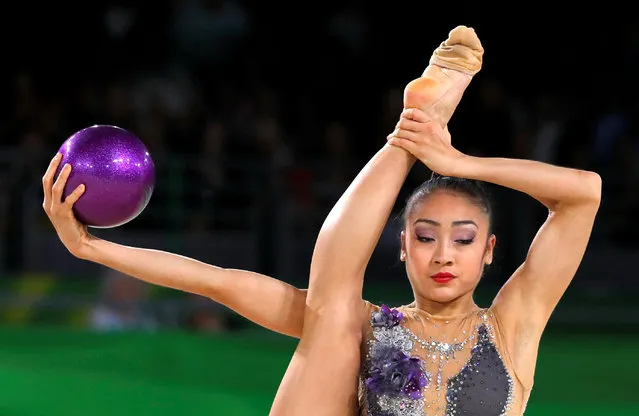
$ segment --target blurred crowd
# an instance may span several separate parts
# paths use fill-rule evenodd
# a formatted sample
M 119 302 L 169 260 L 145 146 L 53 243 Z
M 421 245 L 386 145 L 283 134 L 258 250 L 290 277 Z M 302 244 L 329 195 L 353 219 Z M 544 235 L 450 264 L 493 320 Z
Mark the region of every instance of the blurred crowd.
M 375 18 L 369 1 L 349 1 L 315 10 L 303 4 L 287 6 L 288 19 L 275 9 L 256 1 L 200 0 L 145 2 L 121 2 L 113 0 L 93 3 L 74 10 L 84 18 L 67 15 L 42 28 L 49 34 L 10 51 L 21 58 L 2 81 L 7 100 L 0 115 L 0 233 L 6 245 L 20 235 L 23 190 L 38 184 L 48 162 L 62 142 L 75 131 L 92 124 L 113 124 L 133 131 L 147 144 L 158 169 L 158 180 L 151 204 L 131 228 L 199 230 L 236 229 L 253 226 L 246 221 L 247 212 L 268 212 L 274 200 L 287 200 L 294 206 L 300 232 L 316 233 L 324 215 L 365 161 L 381 146 L 400 116 L 403 86 L 421 73 L 431 52 L 456 23 L 441 22 L 426 33 L 433 41 L 422 42 L 429 53 L 406 54 L 412 49 L 388 33 L 398 31 Z M 604 204 L 597 235 L 611 243 L 635 245 L 634 213 L 639 206 L 638 186 L 639 102 L 634 98 L 638 89 L 639 25 L 617 26 L 614 32 L 590 34 L 602 47 L 615 36 L 607 63 L 593 57 L 591 64 L 554 60 L 553 56 L 568 53 L 539 45 L 545 55 L 525 71 L 509 52 L 512 40 L 501 40 L 486 22 L 476 28 L 488 51 L 485 69 L 477 76 L 450 124 L 454 143 L 464 152 L 485 156 L 528 158 L 572 167 L 597 170 L 604 178 Z M 110 326 L 111 316 L 98 310 L 94 321 Z M 168 216 L 166 208 L 177 204 L 183 209 Z M 410 60 L 394 56 L 395 48 Z M 411 177 L 413 185 L 425 177 Z
M 152 286 L 113 270 L 104 269 L 98 296 L 96 300 L 84 313 L 83 325 L 96 331 L 105 332 L 138 331 L 152 332 L 162 328 L 181 328 L 189 331 L 209 333 L 214 332 L 223 332 L 233 329 L 234 325 L 230 315 L 226 309 L 209 299 L 193 295 L 189 295 L 180 300 L 168 299 L 158 301 L 153 299 L 150 292 Z

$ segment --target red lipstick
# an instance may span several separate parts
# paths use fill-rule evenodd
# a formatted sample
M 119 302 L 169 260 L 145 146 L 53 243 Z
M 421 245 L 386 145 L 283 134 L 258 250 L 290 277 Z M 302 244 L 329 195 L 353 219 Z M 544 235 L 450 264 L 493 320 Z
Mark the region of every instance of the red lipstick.
M 447 272 L 440 272 L 430 276 L 438 283 L 446 283 L 450 281 L 456 277 L 452 274 Z

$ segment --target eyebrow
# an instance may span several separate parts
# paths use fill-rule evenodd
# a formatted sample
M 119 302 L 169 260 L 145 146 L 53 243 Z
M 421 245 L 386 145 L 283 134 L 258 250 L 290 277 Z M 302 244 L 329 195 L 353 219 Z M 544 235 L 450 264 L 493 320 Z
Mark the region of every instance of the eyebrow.
M 471 220 L 456 220 L 458 221 L 453 221 L 451 224 L 453 227 L 458 226 L 468 225 L 472 225 L 478 228 L 478 224 Z M 413 223 L 415 224 L 420 223 L 424 223 L 429 224 L 435 226 L 441 226 L 441 223 L 438 222 L 430 219 L 424 218 L 419 218 Z

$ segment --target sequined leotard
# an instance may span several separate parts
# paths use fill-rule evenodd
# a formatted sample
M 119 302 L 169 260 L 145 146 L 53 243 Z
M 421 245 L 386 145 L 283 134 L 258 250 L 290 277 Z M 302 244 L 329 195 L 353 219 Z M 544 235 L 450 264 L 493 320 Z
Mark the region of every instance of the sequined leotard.
M 510 357 L 505 348 L 498 320 L 490 309 L 478 309 L 465 315 L 443 318 L 434 316 L 413 307 L 402 307 L 393 310 L 385 306 L 378 307 L 367 302 L 369 321 L 365 323 L 362 347 L 362 369 L 360 374 L 359 403 L 361 416 L 476 416 L 522 415 L 532 387 L 523 385 L 515 374 Z

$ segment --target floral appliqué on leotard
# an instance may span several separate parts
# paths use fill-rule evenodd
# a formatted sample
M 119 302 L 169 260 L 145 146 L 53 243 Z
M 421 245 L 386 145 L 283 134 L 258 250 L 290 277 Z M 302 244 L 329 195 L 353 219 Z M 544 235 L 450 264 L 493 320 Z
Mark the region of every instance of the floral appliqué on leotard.
M 449 343 L 423 340 L 401 324 L 405 316 L 399 311 L 383 304 L 378 311 L 372 312 L 370 321 L 373 337 L 368 343 L 368 349 L 364 367 L 361 375 L 364 392 L 363 398 L 367 416 L 456 416 L 461 415 L 492 416 L 507 415 L 512 401 L 512 380 L 498 351 L 491 339 L 490 326 L 484 315 L 467 339 L 458 343 Z M 445 381 L 446 390 L 442 396 L 442 368 L 458 352 L 472 345 L 468 360 L 459 370 Z M 433 372 L 426 371 L 425 358 L 437 363 Z M 421 348 L 423 355 L 414 354 L 414 348 Z M 427 397 L 424 393 L 432 389 L 437 392 Z

